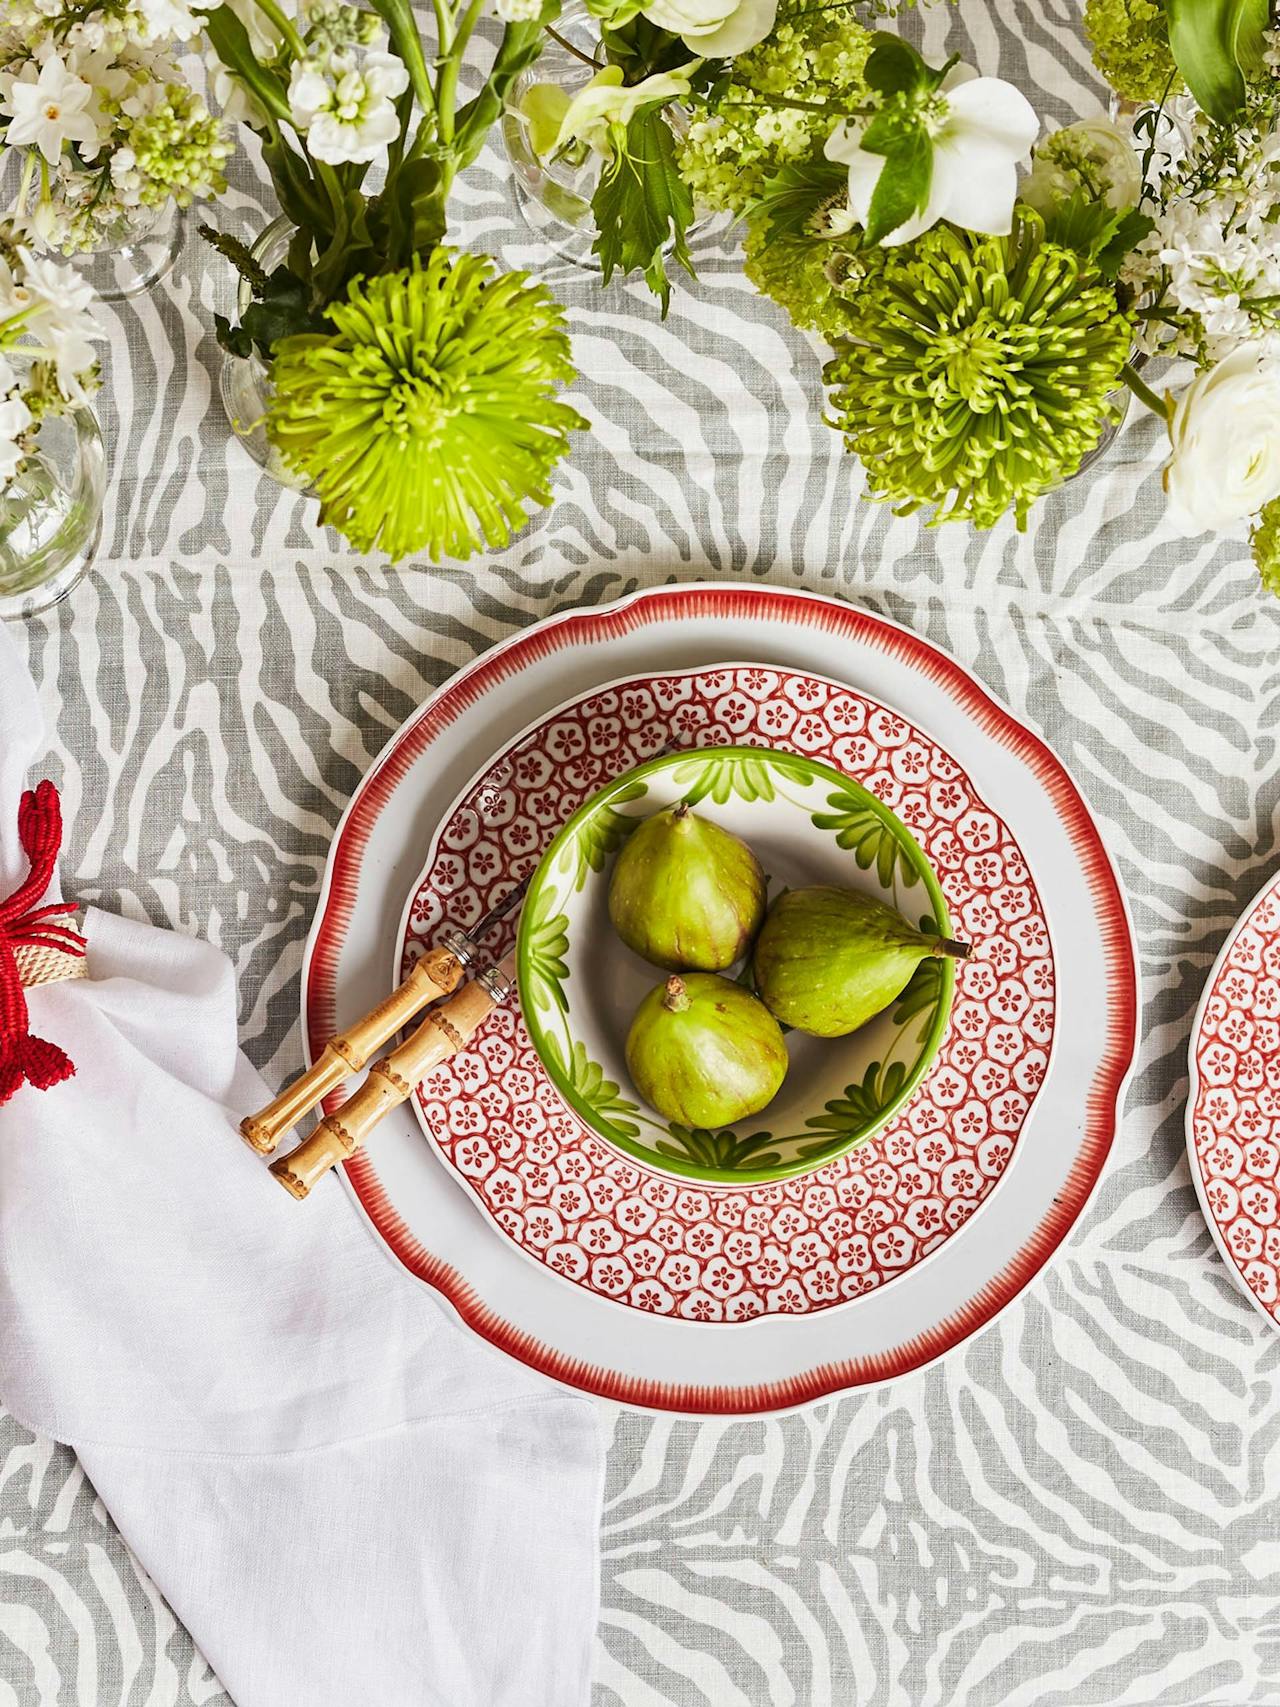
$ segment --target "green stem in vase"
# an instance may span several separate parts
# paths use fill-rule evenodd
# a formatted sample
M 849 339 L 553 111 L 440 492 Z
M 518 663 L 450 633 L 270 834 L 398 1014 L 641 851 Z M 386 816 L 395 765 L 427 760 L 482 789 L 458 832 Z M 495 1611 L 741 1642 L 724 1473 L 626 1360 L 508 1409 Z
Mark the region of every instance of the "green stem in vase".
M 1121 377 L 1135 396 L 1162 419 L 1167 421 L 1170 414 L 1169 404 L 1144 381 L 1132 363 L 1126 361 L 1121 370 Z

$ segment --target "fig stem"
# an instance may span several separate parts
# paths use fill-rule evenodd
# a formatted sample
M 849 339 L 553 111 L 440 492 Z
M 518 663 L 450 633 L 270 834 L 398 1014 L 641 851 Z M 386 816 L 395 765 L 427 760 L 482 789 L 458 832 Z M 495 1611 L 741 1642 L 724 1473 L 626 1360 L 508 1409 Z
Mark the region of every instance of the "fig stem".
M 676 1013 L 686 1011 L 690 1005 L 690 999 L 683 981 L 678 975 L 673 975 L 666 981 L 663 1005 L 668 1011 Z
M 967 960 L 972 952 L 972 945 L 953 939 L 940 939 L 937 942 L 936 952 L 940 955 L 960 960 Z
M 679 822 L 689 815 L 691 809 L 687 800 L 680 800 L 673 806 L 671 814 L 673 822 Z

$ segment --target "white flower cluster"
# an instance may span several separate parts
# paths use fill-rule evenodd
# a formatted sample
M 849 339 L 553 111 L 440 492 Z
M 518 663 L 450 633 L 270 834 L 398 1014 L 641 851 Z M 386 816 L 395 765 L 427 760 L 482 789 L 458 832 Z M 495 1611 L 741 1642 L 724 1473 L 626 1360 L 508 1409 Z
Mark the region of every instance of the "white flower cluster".
M 19 205 L 30 217 L 33 233 L 46 245 L 68 254 L 117 244 L 151 224 L 167 202 L 183 206 L 224 189 L 222 167 L 232 148 L 223 129 L 184 77 L 168 51 L 199 28 L 184 0 L 107 0 L 89 7 L 72 0 L 0 0 L 0 148 L 22 156 Z
M 343 4 L 338 0 L 314 0 L 300 10 L 299 18 L 306 55 L 292 65 L 288 94 L 291 117 L 313 158 L 330 165 L 374 163 L 399 135 L 400 121 L 394 102 L 408 89 L 409 75 L 400 59 L 373 46 L 378 37 L 377 15 Z
M 94 345 L 105 337 L 90 311 L 94 292 L 67 264 L 33 254 L 20 232 L 7 225 L 0 228 L 0 494 L 31 449 L 40 420 L 84 403 L 98 379 Z
M 1212 125 L 1199 115 L 1191 124 L 1185 153 L 1160 175 L 1154 228 L 1136 248 L 1126 264 L 1122 280 L 1146 305 L 1147 317 L 1140 322 L 1140 345 L 1150 354 L 1191 356 L 1202 368 L 1227 356 L 1243 342 L 1261 340 L 1280 349 L 1280 133 L 1273 127 L 1280 116 L 1280 101 L 1268 90 L 1249 113 L 1249 123 L 1234 129 Z

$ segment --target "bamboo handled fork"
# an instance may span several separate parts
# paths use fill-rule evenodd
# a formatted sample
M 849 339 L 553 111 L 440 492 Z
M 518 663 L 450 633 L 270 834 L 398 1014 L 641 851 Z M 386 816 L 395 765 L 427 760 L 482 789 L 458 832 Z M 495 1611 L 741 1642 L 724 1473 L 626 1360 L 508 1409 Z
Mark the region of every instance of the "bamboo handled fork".
M 246 1142 L 260 1154 L 272 1154 L 281 1138 L 349 1076 L 363 1069 L 379 1049 L 428 1004 L 453 992 L 474 965 L 479 942 L 521 903 L 528 884 L 527 878 L 518 884 L 469 931 L 450 930 L 442 946 L 430 950 L 419 959 L 401 984 L 368 1013 L 328 1043 L 317 1059 L 270 1103 L 241 1122 L 240 1131 Z
M 270 1171 L 293 1196 L 304 1199 L 329 1169 L 356 1153 L 380 1119 L 411 1096 L 416 1086 L 435 1068 L 462 1049 L 491 1011 L 506 1002 L 515 991 L 515 957 L 511 953 L 499 965 L 485 969 L 443 1004 L 430 1010 L 411 1035 L 387 1056 L 375 1062 L 364 1083 L 340 1109 L 322 1120 L 308 1138 L 286 1155 L 272 1162 Z

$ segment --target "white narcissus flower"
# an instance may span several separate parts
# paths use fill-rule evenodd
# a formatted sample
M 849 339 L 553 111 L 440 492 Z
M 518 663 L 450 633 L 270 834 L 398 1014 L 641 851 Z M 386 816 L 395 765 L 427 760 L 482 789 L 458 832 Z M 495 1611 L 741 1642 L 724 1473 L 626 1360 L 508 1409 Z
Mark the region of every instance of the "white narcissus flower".
M 56 53 L 50 53 L 39 67 L 29 63 L 12 82 L 0 106 L 0 110 L 11 118 L 4 135 L 10 146 L 36 146 L 48 164 L 57 166 L 65 143 L 78 143 L 86 158 L 94 157 L 100 141 L 92 109 L 96 94 L 92 86 L 73 73 Z
M 34 255 L 21 244 L 15 249 L 19 267 L 17 276 L 6 267 L 0 282 L 0 320 L 24 311 L 29 315 L 22 327 L 53 364 L 59 390 L 72 402 L 85 402 L 84 376 L 96 361 L 93 345 L 106 337 L 90 311 L 96 293 L 69 265 Z
M 612 157 L 611 130 L 616 126 L 625 128 L 638 108 L 657 102 L 679 101 L 690 94 L 690 77 L 699 62 L 695 61 L 678 71 L 654 74 L 634 85 L 624 85 L 622 68 L 613 64 L 599 71 L 570 98 L 556 85 L 534 85 L 527 93 L 521 106 L 530 126 L 530 141 L 536 153 L 551 155 L 574 142 L 582 142 L 603 156 Z
M 691 51 L 705 59 L 733 57 L 756 45 L 770 33 L 776 20 L 778 0 L 652 0 L 642 10 L 642 15 L 656 26 L 681 36 Z
M 1196 378 L 1178 400 L 1169 424 L 1171 453 L 1164 470 L 1164 486 L 1170 500 L 1170 519 L 1187 534 L 1220 530 L 1256 514 L 1280 493 L 1280 359 L 1254 343 L 1242 345 Z
M 310 60 L 294 64 L 288 95 L 291 115 L 298 130 L 306 134 L 310 153 L 327 164 L 372 163 L 399 134 L 399 122 L 393 102 L 408 87 L 408 72 L 398 58 L 384 52 L 371 52 L 361 56 L 354 53 L 333 54 L 325 68 Z
M 8 481 L 16 471 L 24 453 L 20 440 L 34 421 L 31 412 L 21 395 L 19 379 L 8 360 L 0 355 L 0 483 Z
M 925 208 L 884 237 L 883 244 L 894 246 L 910 241 L 944 218 L 964 229 L 982 234 L 1007 235 L 1012 227 L 1012 212 L 1017 196 L 1017 164 L 1028 154 L 1040 126 L 1030 102 L 1012 85 L 1000 79 L 980 76 L 972 66 L 958 64 L 946 75 L 935 94 L 928 98 L 923 115 L 932 140 L 932 176 Z M 860 142 L 870 120 L 851 120 L 838 124 L 825 145 L 826 158 L 849 165 L 849 205 L 858 223 L 864 227 L 886 157 L 863 149 Z

